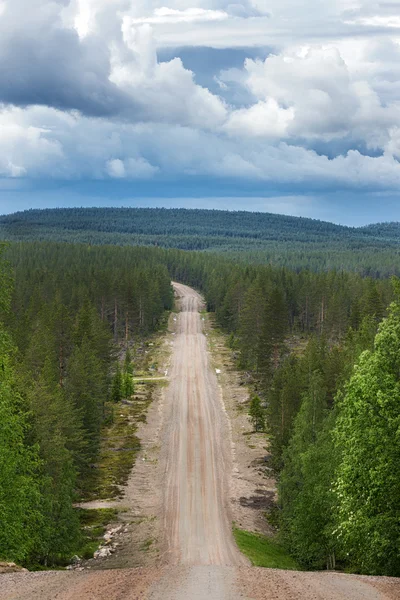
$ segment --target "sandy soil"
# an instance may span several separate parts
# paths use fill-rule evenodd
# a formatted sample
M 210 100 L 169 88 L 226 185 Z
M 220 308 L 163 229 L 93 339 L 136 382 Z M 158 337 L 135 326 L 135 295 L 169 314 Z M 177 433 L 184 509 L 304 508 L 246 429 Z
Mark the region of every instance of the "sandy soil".
M 242 597 L 253 600 L 393 600 L 400 597 L 400 579 L 380 577 L 366 577 L 329 572 L 306 572 L 288 571 L 273 569 L 249 568 L 240 568 L 236 570 L 237 581 L 237 588 Z
M 243 375 L 236 370 L 231 351 L 227 345 L 227 336 L 219 332 L 213 327 L 210 315 L 205 315 L 204 325 L 213 367 L 218 373 L 218 382 L 223 405 L 228 417 L 232 447 L 233 468 L 230 486 L 230 498 L 233 520 L 241 528 L 269 535 L 274 533 L 265 518 L 265 514 L 274 504 L 276 496 L 276 482 L 268 465 L 269 456 L 268 445 L 265 433 L 255 433 L 248 417 L 249 390 L 243 379 Z
M 168 373 L 171 384 L 162 390 L 151 406 L 141 434 L 143 446 L 120 504 L 125 510 L 126 527 L 116 554 L 81 571 L 26 573 L 11 573 L 0 575 L 0 600 L 244 600 L 394 600 L 400 597 L 400 579 L 354 576 L 335 573 L 309 573 L 249 567 L 235 545 L 231 531 L 232 516 L 251 530 L 260 524 L 259 500 L 274 493 L 274 482 L 262 479 L 259 462 L 264 450 L 264 441 L 261 436 L 249 437 L 248 422 L 239 405 L 247 393 L 237 380 L 227 357 L 219 347 L 211 357 L 203 329 L 207 324 L 201 318 L 202 298 L 193 290 L 180 284 L 174 284 L 180 310 L 178 317 L 173 317 L 175 331 L 165 340 L 172 350 Z M 149 565 L 143 568 L 130 568 L 139 561 L 138 546 L 146 538 L 148 542 L 144 554 Z
M 166 392 L 163 448 L 164 486 L 164 529 L 166 537 L 166 551 L 170 563 L 188 565 L 229 565 L 246 564 L 233 539 L 231 528 L 231 517 L 227 500 L 230 476 L 232 468 L 228 422 L 222 405 L 216 375 L 209 363 L 206 338 L 202 330 L 202 324 L 199 312 L 203 307 L 203 302 L 198 293 L 184 285 L 173 283 L 180 310 L 178 318 L 170 376 L 170 384 Z
M 141 600 L 147 597 L 148 588 L 164 573 L 157 568 L 147 569 L 130 569 L 99 571 L 69 572 L 49 571 L 43 572 L 2 575 L 0 581 L 0 600 Z

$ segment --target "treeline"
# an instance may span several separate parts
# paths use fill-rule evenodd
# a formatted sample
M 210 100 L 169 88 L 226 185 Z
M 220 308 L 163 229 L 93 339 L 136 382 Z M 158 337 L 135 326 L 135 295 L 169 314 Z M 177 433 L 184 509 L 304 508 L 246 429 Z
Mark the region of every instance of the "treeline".
M 72 503 L 84 494 L 98 455 L 101 427 L 107 418 L 106 401 L 117 401 L 133 387 L 129 385 L 130 365 L 125 363 L 122 376 L 117 355 L 118 341 L 126 348 L 157 328 L 165 310 L 171 308 L 173 296 L 167 267 L 159 261 L 157 250 L 110 248 L 35 243 L 14 245 L 6 250 L 12 268 L 0 271 L 0 290 L 2 321 L 8 324 L 0 327 L 0 509 L 0 557 L 30 564 L 56 564 L 70 557 L 77 546 L 80 534 L 78 518 Z M 11 274 L 16 282 L 10 287 Z
M 325 334 L 332 338 L 342 338 L 350 326 L 357 329 L 366 315 L 375 315 L 379 319 L 383 317 L 393 295 L 390 280 L 365 277 L 349 272 L 332 270 L 326 273 L 317 273 L 305 270 L 299 272 L 267 265 L 236 264 L 228 259 L 212 255 L 171 250 L 165 253 L 165 260 L 172 277 L 202 290 L 205 294 L 209 310 L 216 313 L 217 320 L 224 329 L 232 334 L 240 356 L 241 366 L 258 372 L 263 371 L 268 340 L 278 339 L 274 346 L 280 346 L 287 333 L 312 334 Z
M 177 257 L 169 265 L 175 277 L 203 289 L 210 309 L 215 312 L 218 323 L 230 336 L 230 343 L 240 366 L 251 374 L 257 394 L 250 406 L 250 417 L 257 430 L 266 423 L 273 468 L 278 478 L 279 495 L 277 516 L 281 540 L 300 565 L 308 569 L 339 568 L 372 574 L 400 575 L 400 439 L 400 317 L 399 284 L 336 271 L 319 274 L 303 271 L 299 273 L 268 267 L 241 266 L 194 257 Z
M 73 243 L 123 245 L 141 245 L 223 253 L 235 260 L 286 267 L 293 270 L 307 269 L 318 271 L 333 269 L 344 269 L 376 277 L 400 274 L 400 254 L 398 246 L 400 235 L 399 223 L 383 224 L 359 228 L 346 227 L 317 220 L 265 213 L 254 213 L 243 211 L 231 211 L 188 209 L 109 208 L 72 208 L 62 209 L 30 210 L 0 217 L 0 239 L 15 241 L 59 241 Z

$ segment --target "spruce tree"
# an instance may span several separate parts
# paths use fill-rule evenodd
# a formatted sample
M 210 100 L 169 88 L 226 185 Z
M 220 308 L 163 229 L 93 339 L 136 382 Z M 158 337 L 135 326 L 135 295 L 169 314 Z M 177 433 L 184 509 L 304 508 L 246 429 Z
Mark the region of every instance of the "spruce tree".
M 14 350 L 8 336 L 0 324 L 0 524 L 0 559 L 21 562 L 28 561 L 40 544 L 45 517 L 42 502 L 41 486 L 43 482 L 41 475 L 42 466 L 36 445 L 27 444 L 28 429 L 28 414 L 23 412 L 23 403 L 16 384 L 12 358 Z
M 116 369 L 114 375 L 112 379 L 111 392 L 111 401 L 115 403 L 120 402 L 123 398 L 124 392 L 123 385 L 124 387 L 123 375 L 120 368 L 119 362 L 117 360 Z
M 252 399 L 250 403 L 249 412 L 249 416 L 254 428 L 256 432 L 260 431 L 264 431 L 265 427 L 265 412 L 262 406 L 261 400 L 259 396 L 255 395 Z

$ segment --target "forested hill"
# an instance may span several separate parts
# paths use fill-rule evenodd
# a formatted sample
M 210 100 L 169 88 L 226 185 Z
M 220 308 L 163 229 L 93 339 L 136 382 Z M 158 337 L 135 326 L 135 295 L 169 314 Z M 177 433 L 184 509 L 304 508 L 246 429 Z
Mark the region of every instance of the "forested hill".
M 152 245 L 190 250 L 203 250 L 223 252 L 254 262 L 268 262 L 296 269 L 307 267 L 316 270 L 343 268 L 374 276 L 400 274 L 400 257 L 398 244 L 400 240 L 400 223 L 378 224 L 360 228 L 351 228 L 317 220 L 266 213 L 191 209 L 112 208 L 74 208 L 61 209 L 30 210 L 0 217 L 0 239 L 24 241 L 51 240 L 97 244 L 130 245 Z

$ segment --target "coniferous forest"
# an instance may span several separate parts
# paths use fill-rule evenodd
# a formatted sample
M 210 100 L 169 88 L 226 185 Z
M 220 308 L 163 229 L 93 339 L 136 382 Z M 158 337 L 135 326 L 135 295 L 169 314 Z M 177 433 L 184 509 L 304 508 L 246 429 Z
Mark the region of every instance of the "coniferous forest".
M 374 248 L 389 258 L 378 270 L 376 257 L 366 252 L 359 267 L 349 248 L 346 268 L 301 268 L 301 261 L 290 259 L 298 251 L 280 240 L 281 261 L 236 259 L 228 253 L 194 252 L 181 249 L 111 245 L 16 240 L 2 248 L 1 262 L 0 395 L 0 556 L 24 564 L 54 564 L 73 553 L 79 533 L 79 522 L 72 504 L 84 493 L 86 479 L 99 450 L 100 431 L 107 417 L 105 402 L 112 397 L 118 361 L 118 349 L 157 331 L 164 314 L 173 307 L 171 279 L 190 285 L 204 293 L 209 311 L 215 313 L 216 323 L 225 332 L 238 367 L 248 375 L 255 397 L 249 410 L 256 429 L 265 431 L 270 453 L 270 466 L 278 480 L 278 502 L 273 516 L 280 540 L 301 567 L 307 569 L 337 568 L 361 573 L 400 576 L 400 283 L 387 275 L 397 274 L 395 241 L 382 242 L 375 231 Z M 332 231 L 322 228 L 321 234 L 340 249 L 340 236 L 333 225 Z M 317 252 L 327 261 L 330 250 L 322 248 L 321 241 Z M 308 262 L 312 261 L 312 250 L 308 247 Z
M 2 557 L 30 564 L 56 564 L 59 560 L 72 556 L 80 535 L 78 517 L 72 505 L 85 490 L 86 481 L 99 452 L 101 426 L 108 417 L 104 405 L 113 392 L 113 377 L 117 364 L 117 344 L 139 339 L 156 330 L 163 313 L 172 307 L 172 294 L 168 272 L 155 251 L 49 244 L 13 245 L 2 252 L 1 289 L 1 337 L 0 456 L 0 545 Z
M 0 217 L 0 239 L 14 241 L 57 241 L 94 244 L 159 246 L 169 248 L 221 253 L 239 262 L 262 264 L 268 263 L 297 270 L 306 269 L 317 271 L 336 269 L 344 269 L 375 277 L 395 275 L 400 275 L 400 255 L 398 245 L 400 237 L 400 227 L 398 223 L 385 223 L 362 227 L 348 227 L 312 219 L 266 213 L 193 209 L 113 208 L 63 208 L 59 209 L 30 210 Z

